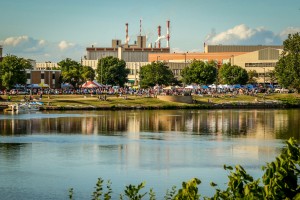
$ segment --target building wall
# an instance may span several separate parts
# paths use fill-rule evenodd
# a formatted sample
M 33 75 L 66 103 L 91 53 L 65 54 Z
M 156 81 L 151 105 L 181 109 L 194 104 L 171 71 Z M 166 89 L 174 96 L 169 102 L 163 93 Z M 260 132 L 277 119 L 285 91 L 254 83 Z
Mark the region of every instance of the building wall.
M 53 62 L 55 63 L 49 62 L 37 62 L 35 65 L 34 69 L 37 70 L 50 70 L 54 68 L 58 68 L 59 67 L 57 63 Z
M 27 84 L 47 84 L 51 87 L 49 88 L 60 88 L 59 77 L 60 79 L 61 71 L 59 70 L 28 70 L 27 73 Z
M 279 57 L 283 50 L 281 48 L 281 50 L 270 48 L 260 50 L 236 56 L 233 56 L 230 61 L 232 65 L 236 65 L 241 67 L 247 70 L 247 71 L 254 70 L 259 74 L 259 77 L 257 81 L 262 84 L 264 81 L 268 83 L 270 82 L 269 77 L 268 79 L 270 71 L 273 71 L 275 66 L 278 61 Z
M 134 85 L 138 85 L 139 81 L 139 72 L 141 67 L 152 63 L 148 62 L 126 62 L 126 68 L 130 69 L 130 74 L 129 72 L 128 78 L 129 82 Z
M 214 53 L 219 52 L 217 53 L 224 52 L 251 52 L 263 49 L 270 48 L 279 49 L 283 49 L 283 46 L 281 45 L 205 45 L 204 50 L 205 53 Z
M 214 61 L 218 62 L 218 66 L 220 67 L 223 63 L 228 63 L 230 59 L 233 55 L 234 56 L 245 54 L 244 52 L 224 52 L 222 53 L 176 53 L 162 54 L 158 53 L 154 54 L 149 54 L 148 59 L 149 62 L 162 61 L 169 63 L 167 62 L 190 62 L 194 60 L 210 61 Z
M 87 55 L 84 60 L 95 60 L 110 56 L 115 57 L 116 57 L 125 61 L 126 62 L 148 62 L 148 55 L 152 53 L 170 53 L 170 49 L 168 48 L 137 48 L 130 47 L 126 48 L 122 47 L 114 48 L 97 48 L 91 47 L 93 48 L 87 48 Z M 142 44 L 144 41 L 140 40 L 141 43 L 140 45 L 144 45 L 146 44 Z
M 82 60 L 82 63 L 80 63 L 84 66 L 87 66 L 92 67 L 95 71 L 97 69 L 98 61 L 99 60 Z
M 112 47 L 114 48 L 118 48 L 121 44 L 122 46 L 122 44 L 121 40 L 115 39 L 113 40 L 112 41 Z
M 123 51 L 122 54 L 121 58 L 127 62 L 147 62 L 148 58 L 149 52 L 136 51 L 137 52 Z
M 186 61 L 188 62 L 170 62 L 166 63 L 166 64 L 173 73 L 175 77 L 175 78 L 180 79 L 181 77 L 181 73 L 184 68 L 190 66 L 190 61 Z
M 140 48 L 146 48 L 146 36 L 137 36 L 137 46 Z
M 118 48 L 97 48 L 91 47 L 93 48 L 86 48 L 87 54 L 88 55 L 84 58 L 87 60 L 96 60 L 106 57 L 110 56 L 117 57 L 118 57 Z

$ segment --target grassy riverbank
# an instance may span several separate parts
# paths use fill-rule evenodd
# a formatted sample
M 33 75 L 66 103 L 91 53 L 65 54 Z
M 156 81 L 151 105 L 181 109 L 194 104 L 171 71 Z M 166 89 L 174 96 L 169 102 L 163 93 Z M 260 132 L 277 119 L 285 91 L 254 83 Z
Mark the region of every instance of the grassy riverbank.
M 98 96 L 84 95 L 44 95 L 41 101 L 44 103 L 43 109 L 157 109 L 192 108 L 222 108 L 259 107 L 257 108 L 266 107 L 300 107 L 300 94 L 274 94 L 265 95 L 259 93 L 258 96 L 237 95 L 233 97 L 229 95 L 215 97 L 207 96 L 193 96 L 194 103 L 190 104 L 174 102 L 163 101 L 156 98 L 135 96 L 128 95 L 127 98 L 113 96 L 108 96 L 105 101 L 98 99 Z M 11 101 L 14 102 L 20 102 L 24 99 L 24 95 L 19 95 L 17 96 L 12 96 Z M 2 105 L 8 104 L 7 100 L 7 96 L 1 96 L 4 101 L 1 102 Z M 38 96 L 34 96 L 37 100 L 38 100 Z

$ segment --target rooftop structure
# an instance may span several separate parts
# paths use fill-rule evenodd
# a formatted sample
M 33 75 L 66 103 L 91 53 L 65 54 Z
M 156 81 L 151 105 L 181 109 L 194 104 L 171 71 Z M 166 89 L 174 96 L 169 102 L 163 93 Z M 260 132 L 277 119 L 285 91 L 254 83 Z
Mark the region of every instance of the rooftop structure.
M 267 48 L 282 49 L 283 49 L 283 45 L 206 45 L 204 42 L 204 53 L 229 52 L 251 52 L 256 51 Z
M 128 28 L 129 26 L 127 22 L 125 25 L 125 43 L 122 43 L 122 40 L 118 39 L 112 39 L 112 47 L 94 47 L 94 46 L 86 48 L 87 54 L 84 58 L 84 60 L 95 60 L 100 59 L 104 57 L 110 56 L 117 57 L 124 60 L 126 62 L 148 62 L 148 55 L 151 53 L 169 53 L 170 51 L 169 45 L 170 33 L 169 31 L 170 23 L 169 19 L 167 22 L 167 31 L 166 36 L 161 36 L 161 32 L 159 29 L 158 38 L 155 42 L 154 49 L 151 42 L 147 47 L 147 37 L 141 34 L 141 29 L 142 31 L 141 24 L 141 19 L 140 21 L 140 33 L 132 44 L 129 43 L 130 39 L 128 33 Z M 166 47 L 161 47 L 161 42 L 162 38 L 167 40 Z M 159 45 L 156 48 L 156 42 Z

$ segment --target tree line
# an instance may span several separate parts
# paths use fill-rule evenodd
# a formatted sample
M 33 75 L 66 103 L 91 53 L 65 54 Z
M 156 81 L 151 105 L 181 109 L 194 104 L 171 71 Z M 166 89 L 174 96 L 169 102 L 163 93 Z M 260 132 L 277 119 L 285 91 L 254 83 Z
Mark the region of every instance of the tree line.
M 172 72 L 167 65 L 167 63 L 161 62 L 153 62 L 140 68 L 139 75 L 140 80 L 139 85 L 143 88 L 152 87 L 156 85 L 167 85 L 194 84 L 207 85 L 215 83 L 218 84 L 255 84 L 259 74 L 254 70 L 247 71 L 242 67 L 228 63 L 224 64 L 219 68 L 216 62 L 212 61 L 206 62 L 198 60 L 193 60 L 190 64 L 181 71 L 181 79 L 177 80 Z M 110 56 L 99 60 L 96 71 L 91 66 L 84 66 L 80 63 L 69 58 L 64 59 L 58 63 L 58 67 L 61 71 L 60 83 L 70 83 L 76 88 L 88 80 L 92 80 L 96 79 L 99 83 L 107 85 L 113 85 L 124 86 L 128 81 L 128 75 L 130 71 L 126 66 L 126 61 Z M 281 86 L 299 91 L 300 87 L 300 37 L 298 32 L 294 34 L 290 34 L 284 42 L 284 48 L 279 60 L 274 70 L 268 73 L 270 82 L 277 81 Z M 26 70 L 32 69 L 30 62 L 24 58 L 20 58 L 14 55 L 7 55 L 0 64 L 0 85 L 2 88 L 11 89 L 17 84 L 26 84 L 27 77 Z

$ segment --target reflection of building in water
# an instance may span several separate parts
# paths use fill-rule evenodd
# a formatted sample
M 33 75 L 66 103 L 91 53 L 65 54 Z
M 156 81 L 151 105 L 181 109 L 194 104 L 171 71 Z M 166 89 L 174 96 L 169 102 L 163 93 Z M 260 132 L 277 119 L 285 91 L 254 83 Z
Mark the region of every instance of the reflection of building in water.
M 125 132 L 129 138 L 139 139 L 141 136 L 141 132 L 148 132 L 152 134 L 153 139 L 168 139 L 169 134 L 157 134 L 161 132 L 182 132 L 195 134 L 240 135 L 253 138 L 276 138 L 276 135 L 280 134 L 284 131 L 287 136 L 291 133 L 297 137 L 295 125 L 299 124 L 298 121 L 300 117 L 298 111 L 254 110 L 158 110 L 152 111 L 132 110 L 130 111 L 96 111 L 78 116 L 63 116 L 55 118 L 50 117 L 48 118 L 16 119 L 6 119 L 0 120 L 1 133 L 2 135 L 46 133 L 60 133 L 83 134 L 112 134 Z
M 140 137 L 140 117 L 136 114 L 138 113 L 132 112 L 128 112 L 127 118 L 128 122 L 127 127 L 128 137 L 132 139 L 139 139 Z
M 97 129 L 98 131 L 98 125 L 97 121 L 94 117 L 88 116 L 87 117 L 83 117 L 82 122 L 81 120 L 82 126 L 81 130 L 82 134 L 89 134 L 87 135 L 92 134 L 96 135 L 98 134 Z

